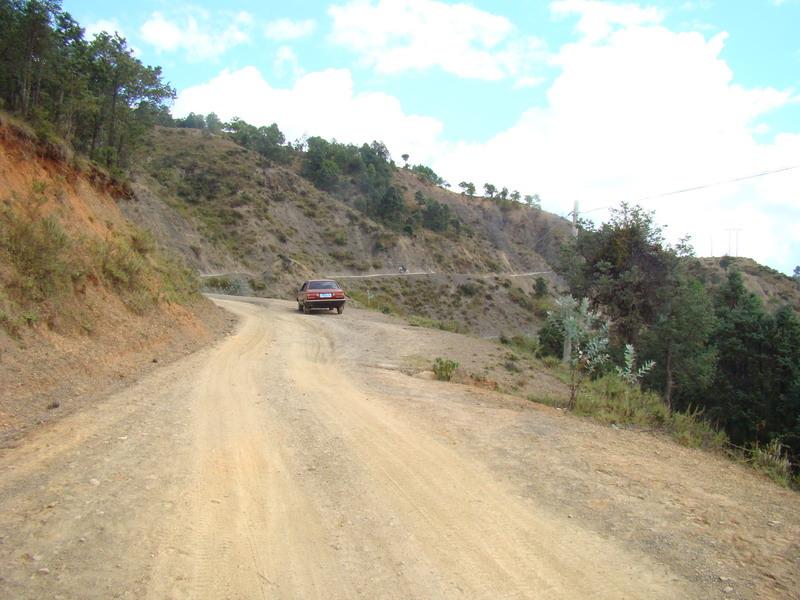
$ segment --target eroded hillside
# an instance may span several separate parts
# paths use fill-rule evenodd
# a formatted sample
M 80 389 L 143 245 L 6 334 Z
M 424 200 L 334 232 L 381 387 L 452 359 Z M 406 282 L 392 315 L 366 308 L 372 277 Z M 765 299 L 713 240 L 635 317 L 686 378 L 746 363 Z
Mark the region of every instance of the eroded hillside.
M 160 252 L 150 233 L 132 225 L 121 213 L 116 202 L 129 192 L 99 170 L 83 165 L 60 146 L 40 143 L 26 128 L 4 117 L 0 126 L 0 336 L 0 390 L 0 440 L 34 423 L 68 412 L 114 382 L 133 376 L 146 366 L 197 347 L 223 328 L 226 319 L 199 295 L 196 277 L 189 269 Z
M 513 278 L 508 275 L 524 272 L 540 272 L 554 290 L 558 282 L 547 259 L 554 259 L 568 229 L 564 220 L 543 211 L 511 202 L 500 205 L 487 199 L 458 195 L 424 181 L 411 171 L 392 167 L 392 185 L 400 192 L 409 220 L 427 218 L 428 206 L 447 206 L 445 227 L 391 227 L 364 212 L 365 192 L 346 177 L 336 188 L 323 192 L 302 175 L 302 157 L 296 154 L 280 165 L 240 146 L 225 137 L 198 130 L 158 128 L 136 166 L 132 199 L 121 204 L 126 214 L 177 250 L 204 274 L 222 274 L 223 290 L 229 282 L 234 291 L 289 298 L 299 282 L 308 277 L 396 273 L 401 266 L 433 275 L 402 278 L 344 279 L 356 302 L 396 313 L 459 323 L 466 329 L 490 335 L 524 326 L 533 331 L 550 306 L 549 299 L 533 295 L 534 277 Z
M 760 298 L 766 308 L 773 311 L 784 305 L 790 305 L 800 312 L 800 288 L 797 281 L 790 277 L 766 266 L 760 264 L 750 258 L 725 256 L 720 258 L 700 258 L 697 267 L 697 275 L 702 278 L 706 285 L 712 289 L 719 287 L 725 280 L 725 274 L 730 269 L 738 270 L 742 275 L 744 283 L 748 290 Z

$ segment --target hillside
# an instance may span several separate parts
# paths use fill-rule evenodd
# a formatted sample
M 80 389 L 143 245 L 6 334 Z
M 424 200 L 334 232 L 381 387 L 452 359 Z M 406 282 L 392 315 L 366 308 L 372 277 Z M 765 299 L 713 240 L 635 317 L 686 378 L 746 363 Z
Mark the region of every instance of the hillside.
M 41 142 L 25 127 L 5 116 L 0 117 L 0 335 L 0 433 L 0 441 L 36 423 L 73 411 L 113 384 L 136 375 L 152 365 L 195 349 L 225 328 L 228 319 L 199 295 L 196 275 L 160 251 L 149 233 L 132 225 L 120 212 L 117 203 L 129 192 L 102 171 L 84 164 L 60 145 Z
M 794 279 L 769 267 L 760 264 L 747 257 L 729 257 L 717 258 L 703 258 L 699 259 L 697 274 L 706 284 L 711 289 L 718 287 L 725 279 L 726 272 L 730 269 L 738 270 L 742 274 L 744 283 L 747 289 L 761 299 L 765 307 L 773 311 L 783 305 L 789 305 L 800 313 L 800 288 Z
M 387 226 L 358 208 L 364 204 L 365 193 L 347 180 L 336 189 L 323 192 L 301 175 L 301 159 L 296 155 L 286 164 L 270 161 L 220 135 L 193 129 L 156 128 L 135 167 L 132 198 L 121 205 L 126 214 L 165 243 L 177 249 L 187 261 L 204 274 L 224 274 L 223 289 L 279 297 L 291 297 L 299 282 L 308 277 L 396 273 L 402 264 L 412 271 L 435 273 L 424 277 L 344 279 L 349 292 L 361 303 L 403 315 L 414 314 L 438 320 L 459 320 L 470 330 L 489 335 L 518 329 L 521 323 L 535 324 L 543 317 L 550 303 L 532 296 L 533 277 L 508 279 L 507 274 L 535 271 L 552 272 L 550 264 L 568 231 L 566 221 L 543 211 L 508 202 L 504 206 L 484 198 L 468 198 L 425 182 L 409 170 L 392 168 L 392 180 L 409 212 L 422 201 L 446 205 L 458 226 L 439 233 L 419 226 L 412 235 Z M 544 274 L 554 288 L 560 284 L 553 273 Z
M 277 161 L 241 146 L 227 136 L 200 129 L 156 127 L 136 159 L 132 179 L 132 195 L 120 205 L 125 214 L 181 256 L 207 278 L 208 290 L 290 298 L 299 282 L 308 277 L 339 276 L 357 304 L 405 316 L 415 315 L 434 321 L 433 325 L 490 336 L 520 332 L 530 336 L 538 329 L 552 304 L 552 294 L 567 289 L 552 268 L 558 262 L 560 246 L 569 235 L 569 223 L 553 214 L 513 202 L 454 193 L 432 183 L 410 169 L 391 167 L 391 184 L 400 191 L 406 214 L 425 209 L 424 202 L 448 207 L 450 220 L 458 225 L 438 232 L 419 226 L 410 233 L 399 226 L 390 227 L 364 210 L 369 192 L 352 176 L 323 191 L 303 172 L 307 156 L 292 150 Z M 711 292 L 725 279 L 721 262 L 739 267 L 749 288 L 773 308 L 788 303 L 800 309 L 800 298 L 795 281 L 753 261 L 729 258 L 699 260 L 695 272 Z M 508 277 L 516 272 L 543 272 L 551 293 L 544 298 L 533 295 L 533 277 Z M 425 276 L 350 278 L 359 275 L 396 274 L 400 265 Z

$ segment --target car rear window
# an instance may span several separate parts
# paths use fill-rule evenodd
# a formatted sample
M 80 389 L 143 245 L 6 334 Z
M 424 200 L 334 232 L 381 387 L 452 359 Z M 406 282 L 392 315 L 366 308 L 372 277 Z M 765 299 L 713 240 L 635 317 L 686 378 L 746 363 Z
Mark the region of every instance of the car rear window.
M 309 285 L 309 289 L 339 289 L 338 284 L 334 281 L 312 281 Z

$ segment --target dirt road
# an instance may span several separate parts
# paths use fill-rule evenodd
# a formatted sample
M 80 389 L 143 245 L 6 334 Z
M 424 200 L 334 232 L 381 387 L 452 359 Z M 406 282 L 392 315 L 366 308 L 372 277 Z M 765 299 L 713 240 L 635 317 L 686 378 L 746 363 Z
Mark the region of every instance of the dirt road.
M 791 596 L 799 509 L 795 498 L 778 490 L 770 518 L 782 518 L 786 537 L 763 540 L 783 563 L 768 573 L 775 588 L 757 588 L 739 557 L 712 549 L 698 557 L 696 548 L 707 546 L 700 531 L 685 535 L 683 522 L 669 527 L 674 540 L 661 535 L 665 517 L 602 501 L 615 470 L 628 490 L 644 484 L 612 462 L 602 475 L 574 450 L 558 459 L 530 457 L 532 447 L 561 453 L 563 448 L 595 440 L 595 455 L 604 454 L 606 429 L 515 404 L 497 394 L 408 376 L 401 371 L 403 356 L 414 354 L 415 332 L 363 314 L 301 316 L 290 303 L 217 301 L 241 318 L 236 332 L 216 345 L 159 370 L 94 408 L 68 417 L 0 453 L 0 598 L 674 598 Z M 720 573 L 738 561 L 740 571 L 727 577 Z

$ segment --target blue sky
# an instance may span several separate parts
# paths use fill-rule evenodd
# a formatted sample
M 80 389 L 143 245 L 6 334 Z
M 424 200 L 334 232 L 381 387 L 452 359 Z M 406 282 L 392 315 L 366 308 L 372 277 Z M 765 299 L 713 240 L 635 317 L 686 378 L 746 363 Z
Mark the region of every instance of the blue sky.
M 727 230 L 739 229 L 739 252 L 787 272 L 800 262 L 800 169 L 675 196 L 659 196 L 665 192 L 800 164 L 800 0 L 717 0 L 626 2 L 587 0 L 449 2 L 442 0 L 346 0 L 294 2 L 144 1 L 134 4 L 64 0 L 64 5 L 91 33 L 103 29 L 121 31 L 146 64 L 159 64 L 178 93 L 174 113 L 215 111 L 225 119 L 238 115 L 255 124 L 277 122 L 290 140 L 313 134 L 355 143 L 381 138 L 396 158 L 406 151 L 413 161 L 428 164 L 450 181 L 488 182 L 542 196 L 544 208 L 565 215 L 576 201 L 598 219 L 605 218 L 604 206 L 658 196 L 644 201 L 674 238 L 690 233 L 700 255 L 736 252 Z

